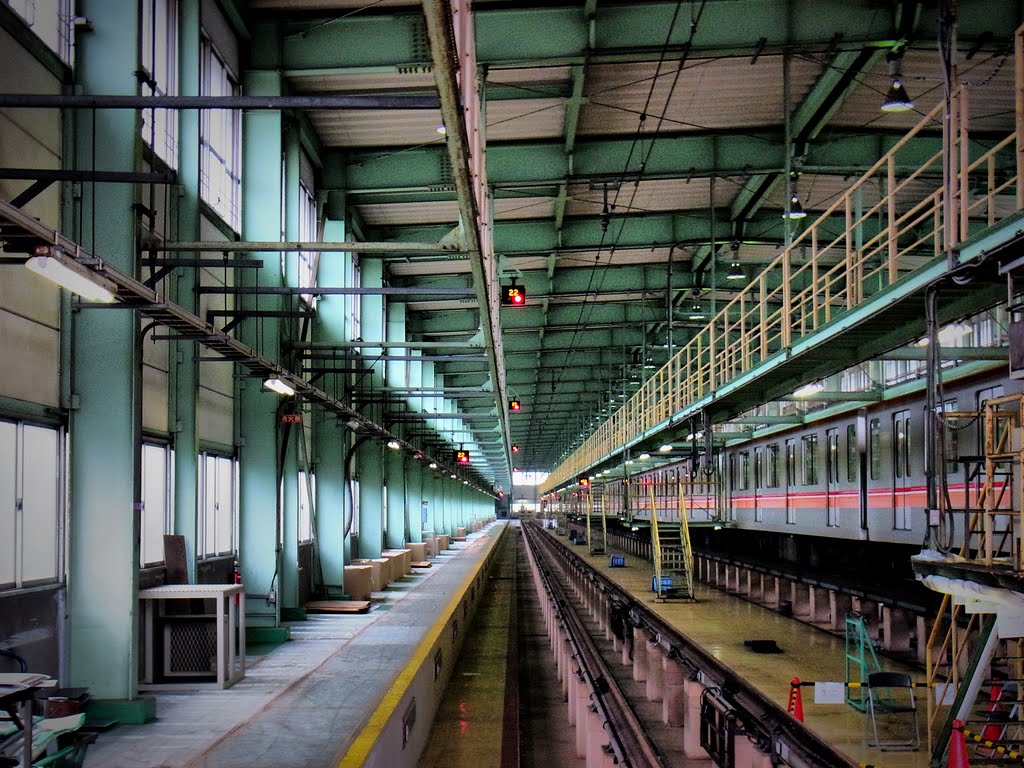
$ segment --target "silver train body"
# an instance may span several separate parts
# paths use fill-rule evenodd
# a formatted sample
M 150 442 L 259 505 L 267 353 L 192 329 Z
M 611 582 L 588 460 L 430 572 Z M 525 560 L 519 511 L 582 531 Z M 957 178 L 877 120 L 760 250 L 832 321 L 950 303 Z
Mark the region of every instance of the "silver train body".
M 906 394 L 872 403 L 841 406 L 804 416 L 803 423 L 761 428 L 748 437 L 733 437 L 709 458 L 695 448 L 679 460 L 652 470 L 642 470 L 642 462 L 634 462 L 630 478 L 595 483 L 589 494 L 568 502 L 581 512 L 588 503 L 595 512 L 603 504 L 608 515 L 639 526 L 649 521 L 652 498 L 660 521 L 678 521 L 681 509 L 692 523 L 769 533 L 919 545 L 924 544 L 930 522 L 940 527 L 947 546 L 961 543 L 967 507 L 977 507 L 984 482 L 983 438 L 984 419 L 961 416 L 949 419 L 939 431 L 944 466 L 937 467 L 940 511 L 928 511 L 925 472 L 925 395 L 922 381 L 907 385 Z M 943 411 L 966 412 L 979 410 L 987 400 L 1022 391 L 1021 383 L 1008 378 L 1003 369 L 950 382 L 943 387 Z M 1021 478 L 1017 469 L 1000 473 L 993 483 L 994 502 L 999 509 L 1016 510 Z

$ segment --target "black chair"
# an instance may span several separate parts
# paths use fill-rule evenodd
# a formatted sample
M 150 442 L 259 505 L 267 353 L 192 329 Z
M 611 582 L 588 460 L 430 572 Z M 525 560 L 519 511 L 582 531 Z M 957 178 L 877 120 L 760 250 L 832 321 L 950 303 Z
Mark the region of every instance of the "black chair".
M 908 674 L 899 672 L 875 672 L 869 674 L 867 679 L 868 699 L 868 709 L 873 736 L 868 741 L 868 746 L 875 746 L 884 751 L 891 750 L 917 750 L 920 746 L 920 739 L 916 700 L 913 682 Z M 881 739 L 879 732 L 879 723 L 881 719 L 883 732 L 888 731 L 893 735 Z M 900 724 L 906 714 L 911 715 L 909 723 Z

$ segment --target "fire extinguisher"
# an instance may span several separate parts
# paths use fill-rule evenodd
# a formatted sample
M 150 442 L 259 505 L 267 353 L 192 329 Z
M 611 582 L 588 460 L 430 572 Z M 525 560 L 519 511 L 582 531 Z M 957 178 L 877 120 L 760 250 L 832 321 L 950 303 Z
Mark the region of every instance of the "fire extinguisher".
M 242 584 L 239 562 L 237 558 L 233 561 L 233 584 L 238 585 Z M 236 605 L 240 605 L 240 593 L 236 593 L 235 600 Z

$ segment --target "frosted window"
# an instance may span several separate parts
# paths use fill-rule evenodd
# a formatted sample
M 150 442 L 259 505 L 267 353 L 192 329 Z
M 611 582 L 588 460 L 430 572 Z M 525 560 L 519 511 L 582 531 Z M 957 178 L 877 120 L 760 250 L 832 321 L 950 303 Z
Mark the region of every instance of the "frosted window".
M 17 499 L 16 476 L 16 426 L 9 422 L 0 422 L 0 585 L 13 585 L 16 580 L 16 566 L 15 557 L 17 536 L 16 525 L 16 505 Z
M 142 43 L 141 58 L 143 69 L 149 80 L 143 82 L 141 88 L 142 95 L 147 96 L 177 95 L 177 5 L 175 0 L 145 0 L 142 4 Z M 177 168 L 177 111 L 165 109 L 140 110 L 142 124 L 141 133 L 143 139 L 170 168 Z
M 310 499 L 315 497 L 315 474 L 308 474 L 301 470 L 298 474 L 298 542 L 307 542 L 313 540 L 313 518 Z
M 168 447 L 144 443 L 142 451 L 142 480 L 143 488 L 142 499 L 140 560 L 143 567 L 164 562 L 163 535 L 169 533 L 169 475 Z
M 216 457 L 217 480 L 216 501 L 216 539 L 215 554 L 228 554 L 234 550 L 234 460 L 227 457 Z
M 23 513 L 23 528 L 22 551 L 23 555 L 22 580 L 28 582 L 56 579 L 58 572 L 58 517 L 59 509 L 58 486 L 58 446 L 57 431 L 48 428 L 27 425 L 23 427 L 22 499 Z

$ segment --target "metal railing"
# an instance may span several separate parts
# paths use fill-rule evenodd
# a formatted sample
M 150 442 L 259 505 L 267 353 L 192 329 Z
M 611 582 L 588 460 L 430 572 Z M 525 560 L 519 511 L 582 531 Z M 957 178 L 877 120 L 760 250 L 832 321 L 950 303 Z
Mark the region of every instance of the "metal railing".
M 1015 33 L 1015 131 L 996 143 L 971 135 L 971 93 L 975 86 L 964 84 L 953 93 L 948 112 L 941 102 L 855 182 L 656 373 L 549 476 L 540 491 L 558 488 L 615 452 L 665 425 L 669 420 L 779 354 L 938 261 L 967 238 L 1024 208 L 1024 188 L 1020 183 L 1024 159 L 1024 53 L 1021 28 Z M 950 200 L 944 194 L 946 173 L 953 182 Z

